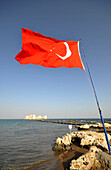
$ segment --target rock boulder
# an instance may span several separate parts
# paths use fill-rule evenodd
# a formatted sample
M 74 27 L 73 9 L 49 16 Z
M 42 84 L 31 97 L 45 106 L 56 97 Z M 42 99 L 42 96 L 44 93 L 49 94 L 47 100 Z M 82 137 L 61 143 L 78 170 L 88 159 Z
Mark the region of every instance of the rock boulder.
M 70 170 L 76 170 L 74 169 L 78 170 L 76 169 L 81 170 L 88 170 L 92 169 L 92 170 L 96 169 L 98 170 L 103 169 L 110 170 L 111 168 L 111 155 L 108 154 L 99 149 L 95 146 L 91 146 L 90 150 L 89 151 L 89 152 L 84 155 L 80 156 L 77 160 L 72 160 L 71 163 Z

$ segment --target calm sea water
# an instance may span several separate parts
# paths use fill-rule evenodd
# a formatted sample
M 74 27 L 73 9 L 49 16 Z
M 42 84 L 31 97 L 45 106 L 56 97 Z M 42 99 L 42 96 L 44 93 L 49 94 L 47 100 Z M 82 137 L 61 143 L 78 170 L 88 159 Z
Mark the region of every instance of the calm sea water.
M 57 137 L 61 137 L 67 133 L 69 133 L 68 125 L 64 124 L 60 124 L 41 122 L 37 121 L 25 120 L 0 120 L 0 169 L 2 170 L 17 169 L 33 169 L 41 170 L 45 169 L 46 170 L 52 170 L 58 165 L 58 161 L 56 156 L 52 150 L 53 145 Z M 76 130 L 74 124 L 72 130 L 74 131 Z M 85 120 L 81 120 L 79 121 L 83 121 Z M 111 121 L 111 119 L 108 120 Z M 69 120 L 64 120 L 67 121 Z

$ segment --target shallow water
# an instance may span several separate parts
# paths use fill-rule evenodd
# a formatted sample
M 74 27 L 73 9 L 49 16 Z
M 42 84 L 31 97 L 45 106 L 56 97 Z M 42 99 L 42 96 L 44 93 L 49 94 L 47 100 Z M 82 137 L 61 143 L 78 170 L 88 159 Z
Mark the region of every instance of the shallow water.
M 68 125 L 64 124 L 49 123 L 37 121 L 25 120 L 0 120 L 0 169 L 2 170 L 15 169 L 33 169 L 41 170 L 45 169 L 48 170 L 52 170 L 58 165 L 58 161 L 56 156 L 52 150 L 53 145 L 57 137 L 61 137 L 67 133 L 69 133 Z M 72 131 L 76 130 L 74 124 L 73 127 Z
M 52 150 L 52 145 L 53 147 L 54 142 L 58 136 L 62 136 L 67 133 L 69 133 L 68 125 L 57 124 L 53 124 L 49 123 L 36 121 L 18 120 L 0 120 L 0 169 L 8 169 L 12 168 L 13 169 L 29 167 L 29 168 L 36 167 L 36 169 L 53 169 L 57 164 L 57 160 Z

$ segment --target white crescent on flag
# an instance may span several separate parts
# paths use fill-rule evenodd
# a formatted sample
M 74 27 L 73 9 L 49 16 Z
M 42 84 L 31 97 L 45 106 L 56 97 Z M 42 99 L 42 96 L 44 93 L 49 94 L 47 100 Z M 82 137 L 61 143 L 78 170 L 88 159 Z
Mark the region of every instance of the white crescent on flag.
M 62 56 L 56 53 L 57 56 L 63 60 L 64 60 L 71 56 L 71 54 L 72 54 L 68 44 L 67 42 L 64 42 L 64 44 L 66 47 L 66 55 L 64 56 Z

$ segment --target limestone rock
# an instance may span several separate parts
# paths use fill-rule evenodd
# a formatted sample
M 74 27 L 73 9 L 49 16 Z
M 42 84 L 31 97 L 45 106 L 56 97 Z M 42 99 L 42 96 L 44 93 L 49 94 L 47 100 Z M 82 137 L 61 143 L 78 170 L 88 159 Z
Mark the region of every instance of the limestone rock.
M 61 138 L 58 137 L 53 148 L 54 151 L 62 151 L 71 149 L 71 138 L 70 134 L 67 134 L 65 135 Z
M 80 131 L 82 132 L 72 132 L 72 138 L 74 138 L 73 141 L 75 138 L 79 138 L 80 142 L 81 147 L 82 146 L 87 146 L 85 145 L 89 146 L 92 146 L 93 145 L 101 148 L 104 149 L 108 150 L 107 142 L 106 141 L 105 134 L 104 133 L 100 133 L 88 131 L 89 132 Z M 110 141 L 111 137 L 108 133 L 108 137 Z
M 97 128 L 103 128 L 103 127 L 102 123 L 98 123 L 96 124 L 90 124 L 90 127 Z M 105 128 L 111 128 L 111 124 L 109 123 L 105 123 L 104 122 Z
M 62 140 L 63 142 L 62 138 L 58 137 L 56 141 L 56 145 L 57 144 L 59 145 L 63 143 Z
M 89 151 L 89 152 L 84 155 L 80 156 L 77 160 L 72 160 L 71 163 L 70 170 L 78 169 L 79 170 L 85 170 L 96 169 L 100 170 L 101 169 L 105 169 L 110 170 L 111 168 L 111 155 L 110 155 L 106 153 L 105 153 L 96 147 L 94 146 L 92 146 Z
M 65 145 L 70 145 L 71 143 L 71 138 L 70 134 L 67 134 L 63 136 L 62 140 Z
M 80 130 L 87 130 L 91 128 L 99 128 L 99 129 L 103 128 L 103 127 L 102 123 L 98 123 L 96 124 L 90 124 L 78 125 L 74 126 L 76 127 Z M 109 123 L 104 123 L 106 129 L 107 127 L 107 129 L 110 128 L 111 128 L 111 124 Z
M 107 123 L 104 123 L 106 128 L 111 128 L 111 124 Z
M 93 166 L 95 158 L 95 154 L 96 148 L 94 145 L 93 147 L 91 147 L 90 151 L 84 155 L 80 156 L 77 160 L 72 160 L 70 168 L 71 170 L 76 169 L 83 170 L 87 170 L 91 169 L 92 165 Z
M 65 150 L 66 148 L 66 146 L 70 146 L 71 148 L 72 143 L 76 143 L 75 142 L 79 144 L 79 145 L 83 147 L 84 146 L 88 146 L 88 147 L 92 146 L 96 146 L 103 150 L 108 150 L 108 148 L 106 140 L 105 135 L 104 133 L 100 133 L 89 131 L 81 131 L 79 132 L 72 132 L 71 134 L 67 134 L 65 135 L 61 138 L 58 137 L 55 143 L 55 149 L 56 147 L 55 151 L 58 147 L 58 150 L 62 150 L 60 149 Z M 111 141 L 111 137 L 108 133 L 108 137 L 109 141 Z
M 86 130 L 90 129 L 90 125 L 86 124 L 84 125 L 78 126 L 78 129 L 82 130 L 82 129 Z

